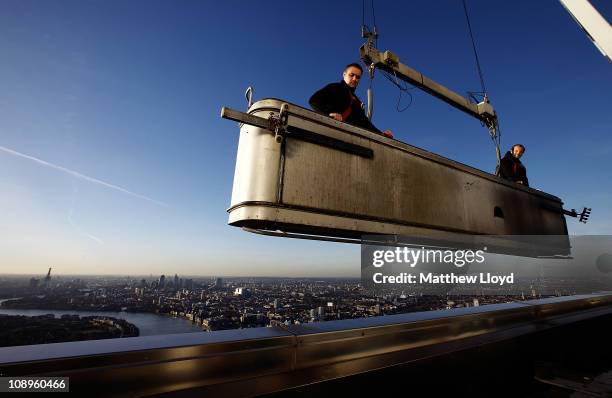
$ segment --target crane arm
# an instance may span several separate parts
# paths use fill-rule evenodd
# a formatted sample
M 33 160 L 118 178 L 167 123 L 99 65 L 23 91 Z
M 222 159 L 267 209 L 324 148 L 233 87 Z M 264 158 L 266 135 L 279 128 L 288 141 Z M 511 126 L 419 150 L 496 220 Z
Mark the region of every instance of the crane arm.
M 490 128 L 497 126 L 497 117 L 495 111 L 486 98 L 484 101 L 477 104 L 473 103 L 467 98 L 458 94 L 442 85 L 425 76 L 421 73 L 399 62 L 399 58 L 393 53 L 389 51 L 381 52 L 377 49 L 366 42 L 360 49 L 360 54 L 363 61 L 368 65 L 385 71 L 403 80 L 440 99 L 454 107 L 478 119 Z

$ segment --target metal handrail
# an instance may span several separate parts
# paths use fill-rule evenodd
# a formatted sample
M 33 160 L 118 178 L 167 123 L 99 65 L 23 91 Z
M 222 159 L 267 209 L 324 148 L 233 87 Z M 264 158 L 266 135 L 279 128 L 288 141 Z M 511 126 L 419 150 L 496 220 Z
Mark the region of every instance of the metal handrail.
M 226 396 L 247 396 L 277 391 L 298 386 L 366 372 L 497 341 L 513 338 L 588 319 L 612 314 L 612 293 L 596 294 L 525 301 L 465 308 L 306 324 L 284 327 L 262 328 L 78 342 L 0 348 L 0 376 L 70 376 L 71 391 L 82 391 L 90 395 L 132 397 L 193 390 L 199 392 L 221 392 Z

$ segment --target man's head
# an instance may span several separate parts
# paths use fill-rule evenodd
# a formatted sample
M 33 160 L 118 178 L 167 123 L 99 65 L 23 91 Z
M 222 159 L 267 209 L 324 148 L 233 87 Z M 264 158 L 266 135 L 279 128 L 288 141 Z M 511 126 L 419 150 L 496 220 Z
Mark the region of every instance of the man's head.
M 358 85 L 360 80 L 363 73 L 363 69 L 359 64 L 355 63 L 351 63 L 345 67 L 343 74 L 343 81 L 350 87 L 355 89 Z
M 520 144 L 516 144 L 512 146 L 511 151 L 512 154 L 515 158 L 520 159 L 520 157 L 524 154 L 525 150 L 525 149 L 524 145 Z

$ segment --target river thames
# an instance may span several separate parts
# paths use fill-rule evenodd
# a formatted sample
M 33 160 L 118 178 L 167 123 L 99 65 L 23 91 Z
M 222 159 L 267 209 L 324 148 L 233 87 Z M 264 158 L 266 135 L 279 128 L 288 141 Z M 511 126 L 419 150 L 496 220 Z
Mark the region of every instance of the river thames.
M 117 312 L 93 311 L 60 310 L 28 309 L 6 309 L 0 307 L 0 314 L 34 316 L 49 314 L 54 314 L 56 318 L 66 314 L 72 314 L 81 316 L 106 316 L 124 320 L 135 325 L 140 330 L 140 336 L 158 335 L 184 333 L 203 332 L 202 328 L 186 319 L 174 317 L 167 315 L 161 315 L 149 313 Z M 0 300 L 0 304 L 6 300 Z

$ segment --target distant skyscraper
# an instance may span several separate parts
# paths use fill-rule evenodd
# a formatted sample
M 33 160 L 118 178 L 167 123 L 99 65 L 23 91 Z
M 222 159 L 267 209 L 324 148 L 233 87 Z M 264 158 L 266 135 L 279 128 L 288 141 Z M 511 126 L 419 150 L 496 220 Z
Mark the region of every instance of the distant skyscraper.
M 159 279 L 158 287 L 161 289 L 163 289 L 165 286 L 165 275 L 161 275 Z
M 179 278 L 177 274 L 175 274 L 174 279 L 174 288 L 176 289 L 180 289 L 179 282 Z
M 44 284 L 48 286 L 51 280 L 51 272 L 52 268 L 49 268 L 46 277 L 44 279 Z
M 223 286 L 223 282 L 222 278 L 216 278 L 215 283 L 215 287 L 217 288 L 221 288 Z

